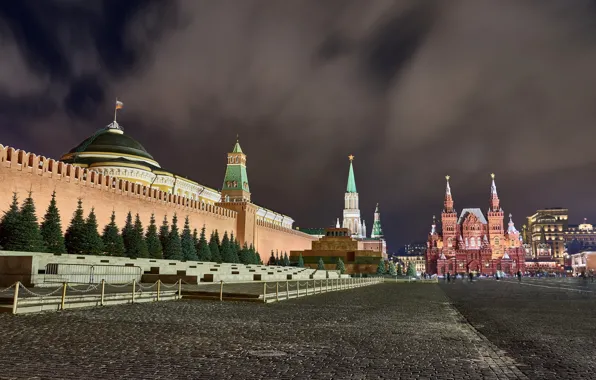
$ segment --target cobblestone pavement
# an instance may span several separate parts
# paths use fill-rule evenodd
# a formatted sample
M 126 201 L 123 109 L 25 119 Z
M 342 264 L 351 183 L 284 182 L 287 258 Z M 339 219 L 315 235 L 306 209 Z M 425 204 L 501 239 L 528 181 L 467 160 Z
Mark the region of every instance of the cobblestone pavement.
M 454 284 L 443 284 L 439 285 L 451 299 L 454 305 L 479 332 L 519 363 L 518 368 L 531 379 L 539 379 L 596 378 L 596 299 L 593 288 L 582 281 L 558 279 L 523 279 L 521 285 L 514 280 L 503 281 L 483 280 L 470 284 L 460 281 Z M 592 291 L 586 291 L 586 287 L 590 287 Z
M 22 316 L 0 315 L 0 379 L 193 379 L 504 379 L 525 378 L 519 369 L 520 365 L 474 330 L 451 305 L 440 287 L 434 284 L 381 284 L 348 291 L 335 292 L 270 304 L 229 302 L 183 301 L 129 305 Z

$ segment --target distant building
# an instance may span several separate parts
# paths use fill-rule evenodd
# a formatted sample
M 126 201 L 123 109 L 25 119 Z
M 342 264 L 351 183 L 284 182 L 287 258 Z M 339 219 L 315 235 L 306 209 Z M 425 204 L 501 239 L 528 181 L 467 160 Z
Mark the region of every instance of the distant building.
M 426 262 L 424 254 L 419 254 L 417 255 L 402 255 L 394 256 L 395 261 L 402 266 L 404 272 L 407 270 L 409 263 L 413 262 L 417 273 L 422 273 L 426 272 Z
M 437 225 L 434 218 L 428 238 L 426 257 L 426 269 L 427 273 L 444 275 L 448 273 L 460 273 L 473 272 L 491 275 L 499 271 L 511 274 L 525 270 L 525 261 L 526 251 L 520 234 L 515 227 L 510 213 L 508 227 L 505 231 L 503 223 L 504 213 L 501 208 L 493 173 L 491 182 L 489 207 L 486 217 L 479 208 L 464 208 L 458 216 L 454 204 L 449 183 L 449 176 L 446 177 L 447 181 L 444 202 L 444 208 L 441 215 L 442 233 L 437 232 Z
M 568 225 L 567 231 L 564 231 L 564 237 L 568 254 L 571 255 L 583 251 L 596 251 L 596 231 L 592 224 L 588 223 L 586 218 L 584 218 L 584 223 L 577 225 Z
M 570 255 L 570 260 L 573 274 L 578 275 L 594 275 L 596 271 L 596 251 L 586 251 Z
M 543 257 L 544 253 L 545 245 L 549 245 L 553 256 L 559 264 L 563 264 L 565 252 L 566 231 L 568 230 L 568 209 L 557 207 L 539 210 L 534 214 L 528 217 L 526 224 L 523 229 L 523 236 L 526 243 L 531 245 L 532 253 L 533 258 Z

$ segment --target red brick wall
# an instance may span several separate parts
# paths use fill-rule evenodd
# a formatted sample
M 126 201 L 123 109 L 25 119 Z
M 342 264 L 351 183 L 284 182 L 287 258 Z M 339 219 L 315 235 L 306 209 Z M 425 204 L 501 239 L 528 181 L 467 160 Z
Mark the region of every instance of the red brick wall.
M 299 250 L 310 249 L 312 241 L 318 240 L 316 237 L 297 231 L 269 224 L 261 221 L 257 221 L 256 229 L 255 246 L 260 254 L 262 260 L 266 265 L 272 251 L 286 252 L 289 256 L 291 250 Z
M 18 192 L 20 204 L 31 189 L 40 222 L 50 201 L 52 193 L 55 189 L 64 230 L 66 229 L 76 208 L 78 198 L 82 199 L 86 216 L 94 206 L 100 228 L 108 223 L 112 210 L 115 210 L 118 226 L 123 227 L 128 210 L 134 214 L 139 213 L 145 228 L 148 224 L 151 213 L 155 213 L 158 226 L 162 222 L 164 215 L 168 215 L 170 222 L 174 213 L 178 215 L 179 227 L 183 227 L 185 216 L 189 215 L 191 227 L 200 230 L 204 223 L 208 233 L 217 228 L 223 236 L 223 231 L 236 232 L 236 212 L 230 210 L 162 192 L 158 190 L 97 174 L 97 173 L 0 145 L 0 213 L 9 207 L 13 192 Z

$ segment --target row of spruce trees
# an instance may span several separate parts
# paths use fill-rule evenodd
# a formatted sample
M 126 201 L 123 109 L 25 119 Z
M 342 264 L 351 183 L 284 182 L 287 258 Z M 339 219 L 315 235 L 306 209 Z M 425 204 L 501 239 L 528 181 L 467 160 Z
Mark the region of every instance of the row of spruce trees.
M 382 275 L 387 274 L 393 276 L 400 275 L 400 276 L 404 274 L 403 268 L 402 268 L 401 264 L 396 265 L 390 260 L 387 265 L 384 260 L 380 260 L 377 269 L 377 274 Z M 416 271 L 414 263 L 410 262 L 407 267 L 405 274 L 410 277 L 416 277 Z
M 30 192 L 19 208 L 17 193 L 14 193 L 11 205 L 0 220 L 0 249 L 14 251 L 83 254 L 117 256 L 135 258 L 148 258 L 178 260 L 187 260 L 251 264 L 262 264 L 260 257 L 252 245 L 241 245 L 232 233 L 229 237 L 226 231 L 221 241 L 217 230 L 212 232 L 208 242 L 204 225 L 199 236 L 197 229 L 191 230 L 188 215 L 185 219 L 184 227 L 180 233 L 176 213 L 169 224 L 166 215 L 158 231 L 153 213 L 146 232 L 137 213 L 133 221 L 132 213 L 128 213 L 124 227 L 120 230 L 116 224 L 115 211 L 100 235 L 97 219 L 93 207 L 85 219 L 81 198 L 64 236 L 60 216 L 57 206 L 54 192 L 41 224 L 37 220 L 34 203 Z

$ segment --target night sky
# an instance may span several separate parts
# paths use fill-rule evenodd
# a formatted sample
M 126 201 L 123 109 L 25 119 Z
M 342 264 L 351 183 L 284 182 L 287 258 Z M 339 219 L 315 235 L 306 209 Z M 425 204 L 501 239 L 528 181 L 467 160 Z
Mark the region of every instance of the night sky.
M 375 203 L 379 202 L 390 252 L 407 242 L 425 240 L 434 214 L 441 214 L 446 174 L 450 174 L 455 207 L 489 207 L 490 173 L 494 171 L 504 213 L 512 212 L 519 230 L 526 216 L 543 207 L 570 207 L 570 222 L 580 222 L 583 217 L 596 221 L 594 166 L 596 162 L 596 2 L 580 0 L 471 0 L 467 1 L 313 0 L 219 0 L 155 1 L 24 0 L 0 2 L 0 143 L 56 158 L 111 121 L 116 96 L 125 104 L 118 119 L 127 133 L 139 140 L 164 168 L 214 188 L 222 187 L 227 152 L 232 149 L 237 133 L 247 158 L 253 202 L 293 217 L 301 227 L 331 226 L 342 212 L 350 154 L 355 154 L 354 164 L 361 209 L 370 233 Z

